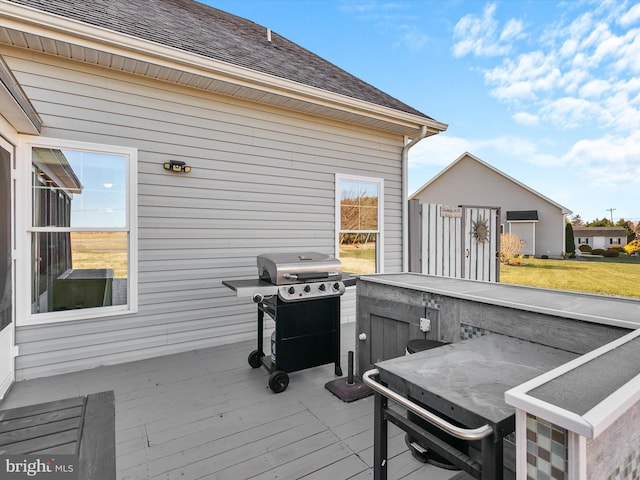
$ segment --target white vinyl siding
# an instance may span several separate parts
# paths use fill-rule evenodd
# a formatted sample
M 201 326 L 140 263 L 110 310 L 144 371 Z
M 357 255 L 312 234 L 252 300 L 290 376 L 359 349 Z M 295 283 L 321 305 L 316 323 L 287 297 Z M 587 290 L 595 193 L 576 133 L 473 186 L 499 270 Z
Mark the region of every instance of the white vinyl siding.
M 382 178 L 385 186 L 385 219 L 384 271 L 401 271 L 401 137 L 220 96 L 81 64 L 29 53 L 23 59 L 21 50 L 2 47 L 1 52 L 44 121 L 43 136 L 135 148 L 138 152 L 138 312 L 127 316 L 17 327 L 17 342 L 21 351 L 16 360 L 17 379 L 23 379 L 156 356 L 242 340 L 256 340 L 256 310 L 250 299 L 238 299 L 220 282 L 224 280 L 257 277 L 256 256 L 264 252 L 312 250 L 333 254 L 335 238 L 335 173 Z M 163 161 L 180 160 L 193 168 L 187 175 L 164 171 Z

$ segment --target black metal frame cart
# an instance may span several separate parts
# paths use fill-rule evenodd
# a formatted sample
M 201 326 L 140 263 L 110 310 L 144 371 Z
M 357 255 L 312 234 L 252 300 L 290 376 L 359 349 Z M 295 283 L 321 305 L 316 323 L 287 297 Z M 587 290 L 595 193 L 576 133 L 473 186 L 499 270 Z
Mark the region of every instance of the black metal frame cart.
M 257 322 L 257 349 L 251 352 L 248 359 L 250 366 L 257 368 L 264 366 L 270 374 L 269 386 L 273 392 L 280 393 L 286 389 L 289 382 L 288 373 L 334 362 L 336 376 L 343 376 L 340 364 L 340 296 L 297 302 L 285 302 L 275 295 L 258 303 Z M 272 349 L 276 355 L 274 360 L 271 355 L 265 355 L 263 343 L 265 312 L 275 320 L 275 340 Z
M 515 431 L 515 408 L 505 403 L 504 395 L 506 391 L 575 358 L 577 354 L 495 333 L 450 344 L 411 355 L 377 362 L 374 369 L 363 374 L 363 381 L 375 391 L 374 470 L 376 480 L 386 480 L 387 448 L 387 425 L 390 421 L 406 432 L 429 450 L 478 479 L 485 480 L 512 478 L 516 474 L 510 469 L 505 468 L 503 451 L 506 447 L 503 438 Z
M 502 440 L 505 435 L 503 426 L 493 427 L 487 424 L 473 429 L 463 428 L 453 424 L 431 411 L 388 388 L 379 382 L 379 370 L 373 369 L 363 374 L 363 381 L 374 390 L 374 480 L 387 480 L 387 443 L 388 421 L 390 421 L 441 457 L 478 479 L 491 479 L 502 480 L 503 451 Z M 397 410 L 389 406 L 389 399 L 416 415 L 421 421 L 415 422 Z M 454 438 L 468 443 L 470 448 L 462 448 L 443 438 L 444 437 Z M 433 429 L 425 428 L 425 422 L 441 430 L 441 434 L 434 434 Z M 472 450 L 480 451 L 480 458 L 470 456 Z M 515 429 L 513 424 L 509 430 Z

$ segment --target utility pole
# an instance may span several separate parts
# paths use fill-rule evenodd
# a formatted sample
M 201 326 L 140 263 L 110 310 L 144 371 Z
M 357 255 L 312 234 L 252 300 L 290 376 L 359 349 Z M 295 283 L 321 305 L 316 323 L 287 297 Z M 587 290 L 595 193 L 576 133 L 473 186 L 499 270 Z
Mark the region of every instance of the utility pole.
M 617 208 L 608 208 L 610 209 L 605 209 L 610 212 L 611 220 L 612 227 L 614 225 L 613 220 L 613 211 L 617 210 L 615 209 Z

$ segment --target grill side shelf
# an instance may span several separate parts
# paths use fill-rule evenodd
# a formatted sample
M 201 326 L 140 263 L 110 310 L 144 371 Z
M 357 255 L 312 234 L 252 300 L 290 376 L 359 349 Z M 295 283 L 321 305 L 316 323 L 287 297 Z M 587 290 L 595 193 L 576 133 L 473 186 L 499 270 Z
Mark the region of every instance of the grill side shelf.
M 222 284 L 235 292 L 237 298 L 252 298 L 257 294 L 261 295 L 264 297 L 272 295 L 277 295 L 278 291 L 278 286 L 266 281 L 257 279 L 247 279 L 245 280 L 223 280 Z

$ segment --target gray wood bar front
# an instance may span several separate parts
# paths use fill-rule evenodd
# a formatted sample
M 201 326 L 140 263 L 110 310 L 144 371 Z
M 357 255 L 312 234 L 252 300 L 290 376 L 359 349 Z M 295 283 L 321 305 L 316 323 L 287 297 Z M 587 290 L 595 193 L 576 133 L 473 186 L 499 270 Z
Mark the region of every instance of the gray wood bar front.
M 404 355 L 407 340 L 422 338 L 454 343 L 461 339 L 461 326 L 507 335 L 580 354 L 587 353 L 640 327 L 640 300 L 542 289 L 408 273 L 359 276 L 357 284 L 356 352 L 357 372 L 360 376 L 377 362 Z M 426 332 L 420 331 L 420 318 L 429 318 L 432 330 Z

